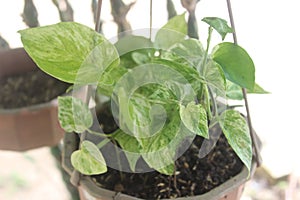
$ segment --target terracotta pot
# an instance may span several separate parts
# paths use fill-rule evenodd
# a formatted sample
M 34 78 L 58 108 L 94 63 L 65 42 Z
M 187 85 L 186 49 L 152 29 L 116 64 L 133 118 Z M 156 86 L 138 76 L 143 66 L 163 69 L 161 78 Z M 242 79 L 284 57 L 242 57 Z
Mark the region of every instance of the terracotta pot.
M 224 183 L 208 192 L 204 194 L 191 197 L 177 198 L 177 200 L 187 200 L 191 199 L 198 200 L 240 200 L 245 184 L 249 177 L 253 177 L 252 176 L 256 168 L 256 163 L 254 162 L 252 166 L 252 170 L 250 175 L 248 178 L 248 171 L 245 166 L 240 173 L 228 180 Z M 86 176 L 82 175 L 78 187 L 80 195 L 81 200 L 135 200 L 140 199 L 135 197 L 101 188 L 94 182 L 90 176 Z M 71 133 L 66 133 L 64 139 L 63 159 L 62 164 L 64 169 L 71 175 L 73 171 L 73 168 L 71 164 L 70 158 L 73 151 L 77 150 L 79 142 L 77 134 Z
M 64 131 L 59 124 L 57 114 L 58 110 L 57 103 L 57 98 L 49 102 L 22 108 L 14 109 L 0 109 L 0 149 L 5 150 L 23 151 L 44 146 L 52 146 L 57 144 L 62 139 Z M 24 73 L 24 72 L 33 70 L 37 67 L 27 54 L 22 48 L 3 51 L 0 51 L 0 77 L 7 76 L 14 74 Z

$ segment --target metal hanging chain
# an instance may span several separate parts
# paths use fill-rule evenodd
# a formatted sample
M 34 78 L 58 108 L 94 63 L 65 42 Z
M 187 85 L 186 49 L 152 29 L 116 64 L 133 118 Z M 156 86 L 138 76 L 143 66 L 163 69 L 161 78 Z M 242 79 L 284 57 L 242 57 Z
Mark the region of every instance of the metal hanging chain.
M 100 20 L 102 5 L 102 0 L 98 0 L 96 15 L 95 32 L 96 30 L 99 34 L 101 27 L 101 20 Z M 77 187 L 79 184 L 81 176 L 81 173 L 75 169 L 74 169 L 71 176 L 70 181 L 73 185 Z M 88 85 L 87 88 L 86 101 L 85 101 L 88 105 L 91 97 L 93 89 L 91 85 Z M 86 138 L 87 132 L 85 131 L 81 134 L 80 139 L 80 143 Z
M 257 163 L 257 167 L 259 167 L 260 166 L 262 162 L 262 157 L 261 159 L 258 143 L 257 138 L 255 135 L 252 125 L 251 117 L 250 116 L 250 111 L 247 96 L 247 92 L 245 88 L 242 88 L 243 95 L 246 109 L 247 115 L 247 119 L 250 132 L 251 140 L 252 138 L 252 143 L 254 150 L 255 158 Z M 233 29 L 233 38 L 234 42 L 237 46 L 238 43 L 237 40 L 237 36 L 234 21 L 233 14 L 230 0 L 227 0 L 227 4 L 228 12 L 232 29 Z

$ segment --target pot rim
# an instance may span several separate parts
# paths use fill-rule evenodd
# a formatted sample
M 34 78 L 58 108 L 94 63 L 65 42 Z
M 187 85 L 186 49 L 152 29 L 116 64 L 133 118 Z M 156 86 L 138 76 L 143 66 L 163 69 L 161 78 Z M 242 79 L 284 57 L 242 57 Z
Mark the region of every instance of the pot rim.
M 176 200 L 184 200 L 188 199 L 193 200 L 205 200 L 209 199 L 212 200 L 216 200 L 222 198 L 222 197 L 238 187 L 244 184 L 253 174 L 256 168 L 256 164 L 257 163 L 253 162 L 250 174 L 248 177 L 248 169 L 244 166 L 242 170 L 236 175 L 229 179 L 225 182 L 209 191 L 203 194 L 194 196 L 182 197 L 176 198 Z M 85 190 L 92 196 L 96 198 L 101 198 L 106 197 L 117 200 L 145 200 L 135 197 L 119 192 L 117 192 L 110 190 L 102 188 L 95 183 L 90 176 L 82 176 L 80 182 L 80 187 L 81 187 Z M 161 199 L 164 200 L 170 200 L 168 199 Z M 98 194 L 100 193 L 101 195 Z
M 42 108 L 46 108 L 57 107 L 58 105 L 57 97 L 62 95 L 58 95 L 53 99 L 47 102 L 36 104 L 28 106 L 21 107 L 17 108 L 4 109 L 0 109 L 0 114 L 13 114 L 21 112 L 26 110 L 27 111 L 36 111 L 41 109 Z

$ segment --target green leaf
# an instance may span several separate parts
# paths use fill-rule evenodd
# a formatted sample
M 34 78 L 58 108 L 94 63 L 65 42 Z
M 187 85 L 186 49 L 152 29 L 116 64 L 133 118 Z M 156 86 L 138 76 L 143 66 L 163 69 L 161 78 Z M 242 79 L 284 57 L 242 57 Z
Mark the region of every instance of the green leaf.
M 237 84 L 242 87 L 252 90 L 254 86 L 255 82 L 255 69 L 254 64 L 251 58 L 245 50 L 241 47 L 232 43 L 226 42 L 225 42 L 216 46 L 212 56 L 213 60 L 219 64 L 222 68 L 224 72 L 227 79 Z
M 185 20 L 185 12 L 184 14 L 176 16 L 172 18 L 160 29 L 158 31 L 155 38 L 155 46 L 162 49 L 167 49 L 169 48 L 176 43 L 182 41 L 186 37 L 187 33 L 187 24 Z
M 45 72 L 63 81 L 71 83 L 78 83 L 83 82 L 84 84 L 97 82 L 105 69 L 111 64 L 116 65 L 118 64 L 118 55 L 116 50 L 113 45 L 106 41 L 104 37 L 88 27 L 74 22 L 63 22 L 56 24 L 42 27 L 27 29 L 19 31 L 24 48 L 37 65 Z
M 204 51 L 203 47 L 200 41 L 195 39 L 190 39 L 187 39 L 175 44 L 168 50 L 174 54 L 176 55 L 172 57 L 171 56 L 169 60 L 177 62 L 182 62 L 184 61 L 180 61 L 179 58 L 183 59 L 197 69 L 201 63 L 202 59 L 203 59 Z M 162 55 L 164 56 L 165 59 L 166 57 L 166 55 Z M 169 53 L 167 52 L 162 52 L 165 53 Z
M 125 68 L 120 66 L 113 65 L 115 66 L 110 67 L 105 71 L 103 76 L 101 78 L 98 83 L 97 91 L 102 94 L 110 97 L 116 84 L 123 75 L 129 71 Z
M 132 55 L 133 62 L 134 61 L 139 65 L 145 64 L 146 63 L 150 61 L 150 57 L 142 53 L 137 52 L 133 52 Z
M 171 74 L 161 74 L 161 76 L 166 76 L 170 77 L 171 83 L 173 80 L 179 83 L 186 84 L 185 82 L 187 82 L 191 85 L 194 90 L 195 94 L 201 87 L 201 83 L 205 82 L 203 77 L 201 77 L 197 70 L 192 66 L 184 64 L 185 63 L 180 63 L 169 60 L 161 59 L 159 58 L 152 61 L 154 64 L 158 64 L 169 67 L 172 69 L 176 70 L 179 74 L 185 78 L 182 82 L 181 77 L 173 77 L 169 75 Z M 187 91 L 190 92 L 192 91 Z
M 120 129 L 118 129 L 113 136 L 113 137 L 118 143 L 124 151 L 126 156 L 129 163 L 130 168 L 134 173 L 135 171 L 136 163 L 141 156 L 140 152 L 141 147 L 138 141 L 135 137 L 131 136 Z
M 136 50 L 152 48 L 153 46 L 153 45 L 149 38 L 147 38 L 140 36 L 131 35 L 127 35 L 118 40 L 115 44 L 115 46 L 121 56 L 129 52 L 136 51 Z
M 261 94 L 268 94 L 271 92 L 269 92 L 264 89 L 259 85 L 256 83 L 255 84 L 253 90 L 247 90 L 248 93 Z
M 240 114 L 240 113 L 234 110 L 225 110 L 221 115 L 220 125 L 224 134 L 227 138 L 228 142 L 238 156 L 248 169 L 250 171 L 252 159 L 252 144 L 248 126 L 246 121 Z
M 243 97 L 242 88 L 236 84 L 232 83 L 231 81 L 227 81 L 226 84 L 226 94 L 227 98 L 235 100 L 243 100 Z
M 89 141 L 85 140 L 86 141 L 83 141 L 81 145 L 81 149 L 76 151 L 72 153 L 71 158 L 71 162 L 75 169 L 79 171 L 81 173 L 85 175 L 91 175 L 102 174 L 106 172 L 107 172 L 107 168 L 106 163 L 102 154 L 99 150 L 95 144 Z
M 229 27 L 226 20 L 216 17 L 206 17 L 201 20 L 204 22 L 205 22 L 212 27 L 221 35 L 222 39 L 223 41 L 228 33 L 232 33 L 233 31 L 231 27 Z
M 181 119 L 186 127 L 191 131 L 196 134 L 203 137 L 208 139 L 209 138 L 208 131 L 208 127 L 207 114 L 204 108 L 201 104 L 197 104 L 196 106 L 195 102 L 190 102 L 186 107 L 182 105 L 180 105 L 180 115 Z
M 176 153 L 182 141 L 183 141 L 188 137 L 192 137 L 194 134 L 189 131 L 181 124 L 181 120 L 179 114 L 179 109 L 175 109 L 174 111 L 168 112 L 168 123 L 166 123 L 162 130 L 157 133 L 151 137 L 142 139 L 142 147 L 141 152 L 143 158 L 149 166 L 160 172 L 164 173 L 168 175 L 174 173 L 166 166 L 172 165 L 176 158 Z M 178 107 L 176 106 L 171 106 L 170 109 L 173 107 Z
M 227 81 L 226 86 L 227 87 L 226 91 L 226 95 L 229 99 L 238 100 L 243 100 L 243 97 L 242 88 L 236 84 L 233 83 L 229 81 Z M 260 86 L 256 83 L 255 84 L 253 90 L 247 90 L 247 93 L 258 94 L 268 94 L 269 92 L 265 90 Z
M 67 132 L 72 132 L 81 133 L 83 132 L 92 126 L 93 120 L 92 114 L 86 104 L 85 104 L 79 99 L 74 98 L 74 97 L 67 96 L 65 97 L 58 97 L 59 110 L 58 111 L 58 116 L 61 127 Z
M 221 67 L 216 63 L 213 60 L 209 59 L 206 65 L 208 65 L 204 68 L 206 69 L 203 76 L 207 82 L 208 85 L 211 86 L 211 87 L 215 93 L 217 93 L 222 96 L 224 95 L 225 97 L 225 93 L 226 79 L 224 73 Z

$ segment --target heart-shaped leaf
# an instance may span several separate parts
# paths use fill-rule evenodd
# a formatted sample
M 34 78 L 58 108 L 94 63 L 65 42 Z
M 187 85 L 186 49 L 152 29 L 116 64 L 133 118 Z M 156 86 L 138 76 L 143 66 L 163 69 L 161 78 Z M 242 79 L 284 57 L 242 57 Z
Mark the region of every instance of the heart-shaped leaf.
M 79 171 L 81 173 L 87 175 L 92 175 L 101 174 L 107 172 L 107 168 L 106 163 L 101 153 L 95 144 L 89 141 L 85 140 L 86 141 L 83 141 L 81 145 L 81 149 L 76 151 L 72 153 L 71 158 L 71 162 L 75 169 Z
M 186 127 L 191 131 L 196 134 L 200 136 L 204 137 L 208 139 L 209 138 L 208 131 L 208 126 L 207 115 L 206 111 L 202 105 L 201 104 L 197 104 L 196 106 L 195 102 L 190 102 L 186 107 L 182 105 L 180 105 L 180 115 L 181 119 Z
M 208 24 L 212 27 L 221 35 L 222 39 L 223 41 L 228 33 L 232 33 L 233 31 L 231 27 L 229 27 L 226 20 L 216 17 L 206 17 L 201 20 L 205 22 Z
M 226 42 L 225 42 L 216 46 L 214 51 L 212 55 L 213 60 L 219 64 L 222 68 L 224 72 L 227 79 L 237 84 L 242 87 L 252 90 L 254 86 L 255 82 L 255 69 L 254 64 L 251 58 L 245 50 L 241 47 L 232 43 Z

